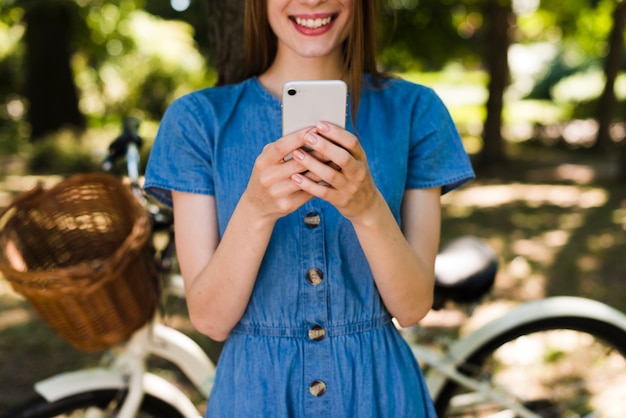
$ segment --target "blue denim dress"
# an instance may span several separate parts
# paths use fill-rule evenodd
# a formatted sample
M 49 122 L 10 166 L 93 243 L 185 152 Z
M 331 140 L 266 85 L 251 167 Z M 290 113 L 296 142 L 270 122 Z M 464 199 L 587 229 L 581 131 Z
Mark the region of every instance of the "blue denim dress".
M 436 417 L 419 365 L 410 349 L 395 328 L 375 286 L 371 272 L 352 225 L 334 207 L 319 199 L 314 199 L 276 223 L 247 310 L 228 338 L 219 361 L 215 383 L 207 408 L 206 417 L 394 417 Z M 255 77 L 238 84 L 201 90 L 177 99 L 166 111 L 152 149 L 146 175 L 145 190 L 165 204 L 171 205 L 171 190 L 215 195 L 220 234 L 222 234 L 246 186 L 256 158 L 266 144 L 281 137 L 281 101 L 265 90 Z M 431 89 L 394 78 L 381 89 L 365 88 L 362 93 L 355 130 L 349 119 L 347 128 L 358 136 L 367 155 L 372 175 L 398 222 L 403 193 L 406 189 L 441 187 L 444 193 L 473 178 L 472 168 L 448 111 Z

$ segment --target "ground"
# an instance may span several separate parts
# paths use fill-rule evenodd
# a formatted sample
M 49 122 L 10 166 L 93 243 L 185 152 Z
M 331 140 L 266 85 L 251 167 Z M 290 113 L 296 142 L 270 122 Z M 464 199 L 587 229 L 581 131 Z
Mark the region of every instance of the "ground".
M 461 332 L 490 317 L 488 307 L 507 305 L 521 301 L 556 295 L 579 295 L 603 301 L 626 312 L 626 233 L 626 186 L 614 180 L 616 169 L 606 157 L 594 156 L 588 152 L 538 147 L 520 147 L 510 150 L 510 161 L 498 169 L 479 173 L 478 180 L 443 197 L 442 243 L 466 233 L 482 237 L 494 247 L 500 257 L 500 268 L 495 288 L 469 321 L 463 310 L 454 309 L 429 314 L 423 321 L 424 326 L 439 330 Z M 80 353 L 56 337 L 21 297 L 13 292 L 6 280 L 0 279 L 0 411 L 32 395 L 32 382 L 59 372 L 97 364 L 100 354 Z M 16 192 L 31 187 L 37 180 L 57 181 L 58 177 L 35 178 L 8 174 L 0 178 L 0 207 L 7 205 Z M 192 333 L 183 305 L 175 303 L 169 317 L 170 324 Z M 193 332 L 193 334 L 207 348 L 211 342 Z

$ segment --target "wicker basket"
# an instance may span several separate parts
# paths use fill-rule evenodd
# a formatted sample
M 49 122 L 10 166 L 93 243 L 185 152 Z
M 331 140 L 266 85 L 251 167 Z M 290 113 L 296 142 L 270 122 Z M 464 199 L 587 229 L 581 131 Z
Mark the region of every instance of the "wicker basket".
M 16 291 L 24 296 L 48 325 L 62 338 L 81 351 L 94 352 L 108 348 L 123 341 L 152 318 L 159 299 L 158 283 L 151 242 L 151 222 L 149 216 L 127 188 L 116 178 L 108 174 L 95 173 L 70 176 L 47 191 L 40 186 L 17 197 L 0 215 L 0 270 Z

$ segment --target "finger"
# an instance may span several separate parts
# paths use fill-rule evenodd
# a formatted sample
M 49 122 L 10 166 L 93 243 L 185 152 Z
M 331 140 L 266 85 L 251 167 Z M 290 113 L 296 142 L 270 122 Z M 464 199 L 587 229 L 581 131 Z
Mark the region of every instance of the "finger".
M 289 160 L 292 152 L 296 149 L 305 146 L 304 137 L 307 131 L 315 129 L 313 128 L 305 128 L 282 137 L 266 145 L 263 149 L 262 155 L 264 159 L 266 158 L 271 162 L 279 162 Z
M 307 170 L 307 171 L 300 173 L 299 174 L 303 175 L 309 179 L 314 182 L 318 182 L 322 181 L 322 179 L 314 173 L 311 172 Z
M 304 191 L 288 177 L 284 177 L 279 181 L 275 181 L 272 176 L 265 173 L 258 177 L 256 181 L 251 181 L 248 187 L 249 193 L 254 196 L 254 200 L 260 204 L 263 211 L 268 211 L 272 213 L 278 213 L 282 216 L 287 215 L 298 208 L 307 201 L 313 197 L 313 196 Z
M 359 160 L 363 153 L 363 151 L 357 137 L 345 129 L 331 123 L 322 121 L 317 124 L 314 133 L 318 134 L 343 149 L 347 151 L 356 158 Z M 305 137 L 309 131 L 304 132 Z
M 342 171 L 348 167 L 351 162 L 357 158 L 349 151 L 345 149 L 326 137 L 320 135 L 313 131 L 310 131 L 305 134 L 305 140 L 307 144 L 312 150 L 311 155 L 316 156 L 317 159 L 328 165 L 329 165 L 337 171 Z
M 332 203 L 333 197 L 338 191 L 324 182 L 316 182 L 311 180 L 305 176 L 300 174 L 293 174 L 292 179 L 293 183 L 298 186 L 301 190 L 309 195 L 317 197 Z
M 334 165 L 320 161 L 308 153 L 304 152 L 301 150 L 294 150 L 293 155 L 295 160 L 308 170 L 306 175 L 304 177 L 313 182 L 318 183 L 324 182 L 337 187 L 342 184 L 342 179 L 343 177 L 341 169 L 337 170 Z M 351 158 L 347 152 L 341 151 L 350 158 Z

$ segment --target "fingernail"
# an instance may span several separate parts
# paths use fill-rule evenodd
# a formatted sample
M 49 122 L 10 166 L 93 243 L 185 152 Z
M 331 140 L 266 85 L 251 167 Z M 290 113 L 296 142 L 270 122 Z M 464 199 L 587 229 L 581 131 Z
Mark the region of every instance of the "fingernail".
M 303 181 L 303 177 L 299 174 L 295 174 L 293 175 L 292 176 L 292 180 L 297 183 L 300 184 L 302 184 Z
M 320 122 L 316 125 L 318 132 L 327 132 L 330 130 L 330 126 L 326 123 L 324 122 Z
M 312 145 L 316 143 L 318 139 L 315 135 L 311 133 L 307 133 L 305 136 L 305 141 L 310 144 Z
M 305 156 L 303 152 L 299 150 L 295 150 L 293 153 L 294 158 L 295 158 L 299 160 L 303 160 Z

